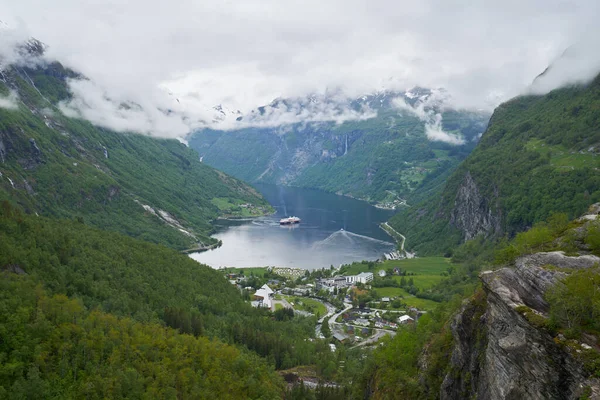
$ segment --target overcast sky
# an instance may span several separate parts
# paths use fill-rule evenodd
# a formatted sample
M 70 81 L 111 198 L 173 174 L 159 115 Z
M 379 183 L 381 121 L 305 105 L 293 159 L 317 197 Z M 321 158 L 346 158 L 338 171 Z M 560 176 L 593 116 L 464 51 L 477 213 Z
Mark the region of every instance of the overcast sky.
M 536 76 L 571 45 L 600 37 L 600 0 L 564 1 L 550 0 L 456 1 L 443 0 L 393 1 L 361 0 L 241 0 L 237 1 L 187 0 L 111 0 L 97 1 L 75 0 L 0 0 L 0 19 L 27 35 L 32 35 L 49 45 L 49 56 L 58 59 L 92 79 L 94 83 L 74 89 L 83 96 L 95 93 L 99 103 L 106 93 L 114 100 L 133 100 L 145 107 L 177 108 L 192 120 L 212 106 L 220 103 L 244 112 L 280 96 L 290 97 L 339 87 L 349 95 L 363 94 L 380 88 L 401 89 L 417 85 L 447 88 L 457 105 L 479 108 L 491 108 L 503 100 L 523 92 Z M 597 46 L 583 63 L 588 75 L 600 65 Z M 564 80 L 563 76 L 540 86 L 539 91 L 548 90 Z M 100 113 L 111 113 L 111 105 L 99 105 Z M 186 129 L 185 122 L 179 127 L 164 126 L 180 133 Z M 158 117 L 150 117 L 150 131 Z M 131 124 L 144 123 L 145 115 Z M 174 98 L 181 100 L 174 106 Z

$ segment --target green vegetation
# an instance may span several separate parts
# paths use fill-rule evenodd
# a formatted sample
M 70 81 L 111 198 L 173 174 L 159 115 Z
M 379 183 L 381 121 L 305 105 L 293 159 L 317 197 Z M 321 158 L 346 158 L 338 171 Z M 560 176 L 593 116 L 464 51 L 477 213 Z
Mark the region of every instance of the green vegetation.
M 89 227 L 76 221 L 56 220 L 24 215 L 5 202 L 0 209 L 0 268 L 24 272 L 37 282 L 41 282 L 50 295 L 63 295 L 80 300 L 88 310 L 98 309 L 119 316 L 129 317 L 141 322 L 164 323 L 185 333 L 200 334 L 220 339 L 231 344 L 239 344 L 269 359 L 276 368 L 288 368 L 297 365 L 314 363 L 319 354 L 315 349 L 315 344 L 304 339 L 314 336 L 315 318 L 296 318 L 278 322 L 269 311 L 253 308 L 243 300 L 240 292 L 223 277 L 221 273 L 165 247 Z
M 376 276 L 379 270 L 384 270 L 389 275 L 393 275 L 394 267 L 409 274 L 414 274 L 420 276 L 436 277 L 447 271 L 451 264 L 449 259 L 441 257 L 423 257 L 419 258 L 396 260 L 387 260 L 381 263 L 369 262 L 358 262 L 342 267 L 339 273 L 343 275 L 355 275 L 361 272 L 373 272 Z
M 7 199 L 17 203 L 27 212 L 58 218 L 82 218 L 87 224 L 179 249 L 185 249 L 201 243 L 205 245 L 217 242 L 208 236 L 212 229 L 210 222 L 220 216 L 245 216 L 265 213 L 272 210 L 256 191 L 243 183 L 199 162 L 197 153 L 175 140 L 161 140 L 133 134 L 120 134 L 96 127 L 85 121 L 65 117 L 54 104 L 48 103 L 23 75 L 24 70 L 47 99 L 64 99 L 68 94 L 65 79 L 74 74 L 57 64 L 45 68 L 29 69 L 16 68 L 5 71 L 12 89 L 16 90 L 24 104 L 16 110 L 0 109 L 0 141 L 2 150 L 0 168 L 0 200 Z M 183 234 L 175 224 L 167 225 L 159 210 L 166 212 L 193 235 Z M 232 208 L 225 210 L 218 206 L 223 202 L 235 204 L 240 210 Z M 0 83 L 0 90 L 8 91 L 7 83 Z M 153 208 L 143 209 L 143 204 Z
M 304 124 L 293 125 L 283 136 L 278 128 L 250 128 L 226 132 L 211 130 L 205 130 L 195 133 L 190 140 L 190 146 L 203 155 L 204 162 L 248 182 L 278 183 L 283 182 L 290 185 L 324 190 L 382 203 L 393 203 L 396 199 L 410 197 L 418 187 L 438 188 L 449 171 L 455 168 L 469 153 L 475 145 L 473 138 L 484 130 L 489 115 L 449 111 L 444 114 L 443 124 L 447 131 L 464 135 L 468 139 L 465 145 L 455 146 L 440 142 L 429 141 L 425 135 L 424 123 L 412 114 L 401 114 L 398 110 L 389 107 L 380 109 L 377 117 L 362 121 L 348 121 L 338 125 L 334 123 Z M 294 154 L 302 150 L 303 158 L 307 156 L 306 164 L 296 165 Z M 288 171 L 293 171 L 294 178 L 290 180 Z
M 595 333 L 600 332 L 600 268 L 595 269 L 577 270 L 569 274 L 560 284 L 556 286 L 547 293 L 547 299 L 550 305 L 550 310 L 551 322 L 556 326 L 565 329 L 568 337 L 579 337 L 583 331 Z
M 325 305 L 320 301 L 311 298 L 305 297 L 300 298 L 298 297 L 284 296 L 289 302 L 293 304 L 294 309 L 309 312 L 313 314 L 319 318 L 320 316 L 324 316 L 327 312 Z
M 390 307 L 393 309 L 404 309 L 414 307 L 420 310 L 431 310 L 437 307 L 439 303 L 435 301 L 424 298 L 418 297 L 410 293 L 404 289 L 399 287 L 384 287 L 376 289 L 376 293 L 381 297 L 400 297 L 402 304 L 398 307 Z
M 265 278 L 265 275 L 269 276 L 269 273 L 267 267 L 259 267 L 239 268 L 230 267 L 224 268 L 219 270 L 227 274 L 232 273 L 248 277 L 249 276 L 256 276 L 261 278 Z
M 370 298 L 374 301 L 378 301 L 382 297 L 400 298 L 401 304 L 396 307 L 390 304 L 391 308 L 402 309 L 409 307 L 414 307 L 424 310 L 432 310 L 442 301 L 448 301 L 455 293 L 441 293 L 440 288 L 448 276 L 459 275 L 454 273 L 462 267 L 443 257 L 424 257 L 420 258 L 397 260 L 389 260 L 381 263 L 369 262 L 358 262 L 342 267 L 340 273 L 344 275 L 355 275 L 361 272 L 373 272 L 374 278 L 372 285 L 375 295 L 371 294 Z M 386 271 L 386 276 L 381 278 L 378 274 L 380 270 Z M 379 303 L 378 307 L 385 306 Z
M 81 301 L 71 299 L 63 295 L 50 296 L 29 277 L 2 272 L 0 282 L 0 390 L 0 399 L 135 398 L 271 399 L 280 398 L 283 391 L 282 381 L 264 360 L 255 355 L 215 340 L 183 334 L 155 323 L 143 323 L 127 318 L 120 318 L 98 311 L 88 311 Z
M 574 86 L 555 90 L 543 96 L 525 96 L 516 98 L 503 104 L 496 109 L 487 129 L 476 148 L 448 179 L 441 196 L 433 196 L 422 204 L 408 209 L 392 218 L 391 225 L 398 231 L 406 235 L 408 248 L 418 250 L 420 254 L 445 254 L 461 242 L 464 236 L 450 221 L 458 190 L 468 172 L 493 215 L 499 215 L 501 232 L 511 236 L 530 227 L 537 222 L 546 220 L 553 212 L 566 213 L 569 219 L 578 216 L 591 204 L 600 200 L 600 158 L 598 154 L 600 143 L 600 76 L 587 86 Z
M 447 320 L 460 308 L 460 299 L 458 295 L 452 302 L 443 304 L 420 318 L 418 324 L 400 328 L 393 339 L 388 338 L 384 339 L 385 345 L 377 347 L 372 354 L 366 360 L 362 375 L 353 383 L 353 398 L 360 399 L 365 387 L 373 387 L 375 392 L 375 398 L 386 399 L 408 398 L 413 399 L 434 397 L 439 396 L 439 389 L 449 364 L 453 340 Z M 418 364 L 426 347 L 428 360 L 426 370 L 421 370 Z
M 532 228 L 527 231 L 517 234 L 515 238 L 509 242 L 507 241 L 502 241 L 496 246 L 495 257 L 496 264 L 511 263 L 518 257 L 527 254 L 531 254 L 536 252 L 561 250 L 567 253 L 577 254 L 578 247 L 584 244 L 592 253 L 600 256 L 600 247 L 597 242 L 597 236 L 600 229 L 600 220 L 587 222 L 581 221 L 573 221 L 569 222 L 566 214 L 558 213 L 560 214 L 554 214 L 546 221 L 536 223 Z M 554 268 L 552 265 L 547 268 Z

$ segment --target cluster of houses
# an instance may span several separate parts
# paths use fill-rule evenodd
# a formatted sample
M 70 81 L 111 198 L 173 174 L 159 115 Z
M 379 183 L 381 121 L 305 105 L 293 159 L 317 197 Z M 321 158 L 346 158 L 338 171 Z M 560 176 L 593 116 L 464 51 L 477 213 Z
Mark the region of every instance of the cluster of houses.
M 275 274 L 288 278 L 296 279 L 305 275 L 306 271 L 306 269 L 287 267 L 273 267 L 269 269 Z
M 414 323 L 414 318 L 408 315 L 403 315 L 399 317 L 394 321 L 389 321 L 381 317 L 380 312 L 366 308 L 364 309 L 356 309 L 350 310 L 342 314 L 342 321 L 346 326 L 347 329 L 352 326 L 364 328 L 372 327 L 380 329 L 389 329 L 396 330 L 401 325 Z
M 319 279 L 317 282 L 317 291 L 322 289 L 327 291 L 332 292 L 337 288 L 338 289 L 350 287 L 355 285 L 359 283 L 367 284 L 373 281 L 373 273 L 369 272 L 362 272 L 357 275 L 347 276 L 337 276 L 326 278 Z
M 305 285 L 300 285 L 293 288 L 286 288 L 282 289 L 282 293 L 295 296 L 310 296 L 314 291 L 314 285 L 312 284 L 307 284 Z

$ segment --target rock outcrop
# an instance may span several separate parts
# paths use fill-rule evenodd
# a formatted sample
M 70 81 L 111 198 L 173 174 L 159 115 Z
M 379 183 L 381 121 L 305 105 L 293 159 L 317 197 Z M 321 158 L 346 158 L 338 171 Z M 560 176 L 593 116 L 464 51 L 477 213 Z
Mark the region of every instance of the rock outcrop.
M 565 275 L 565 269 L 587 268 L 600 264 L 600 257 L 588 255 L 570 258 L 561 252 L 537 253 L 516 260 L 516 267 L 483 272 L 480 277 L 483 284 L 483 292 L 465 305 L 453 322 L 452 329 L 455 341 L 451 362 L 451 371 L 445 378 L 440 395 L 441 399 L 479 399 L 494 400 L 523 399 L 578 399 L 585 393 L 590 399 L 600 399 L 600 381 L 589 377 L 582 365 L 561 341 L 556 339 L 545 329 L 539 326 L 539 321 L 544 321 L 549 306 L 544 299 L 545 292 Z M 585 343 L 581 348 L 586 350 Z
M 481 234 L 488 236 L 492 234 L 500 233 L 501 228 L 500 224 L 501 218 L 498 212 L 493 212 L 487 199 L 482 196 L 470 172 L 467 172 L 457 192 L 450 220 L 451 224 L 463 232 L 464 241 L 470 240 Z

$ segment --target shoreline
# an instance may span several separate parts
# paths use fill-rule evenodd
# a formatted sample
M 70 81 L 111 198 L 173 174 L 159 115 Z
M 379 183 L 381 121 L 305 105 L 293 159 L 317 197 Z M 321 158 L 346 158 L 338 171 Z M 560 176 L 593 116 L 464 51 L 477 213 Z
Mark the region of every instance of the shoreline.
M 221 247 L 223 243 L 222 242 L 221 240 L 218 240 L 218 242 L 211 245 L 205 246 L 207 245 L 199 245 L 199 246 L 188 249 L 183 250 L 179 251 L 183 254 L 199 253 L 215 249 Z

